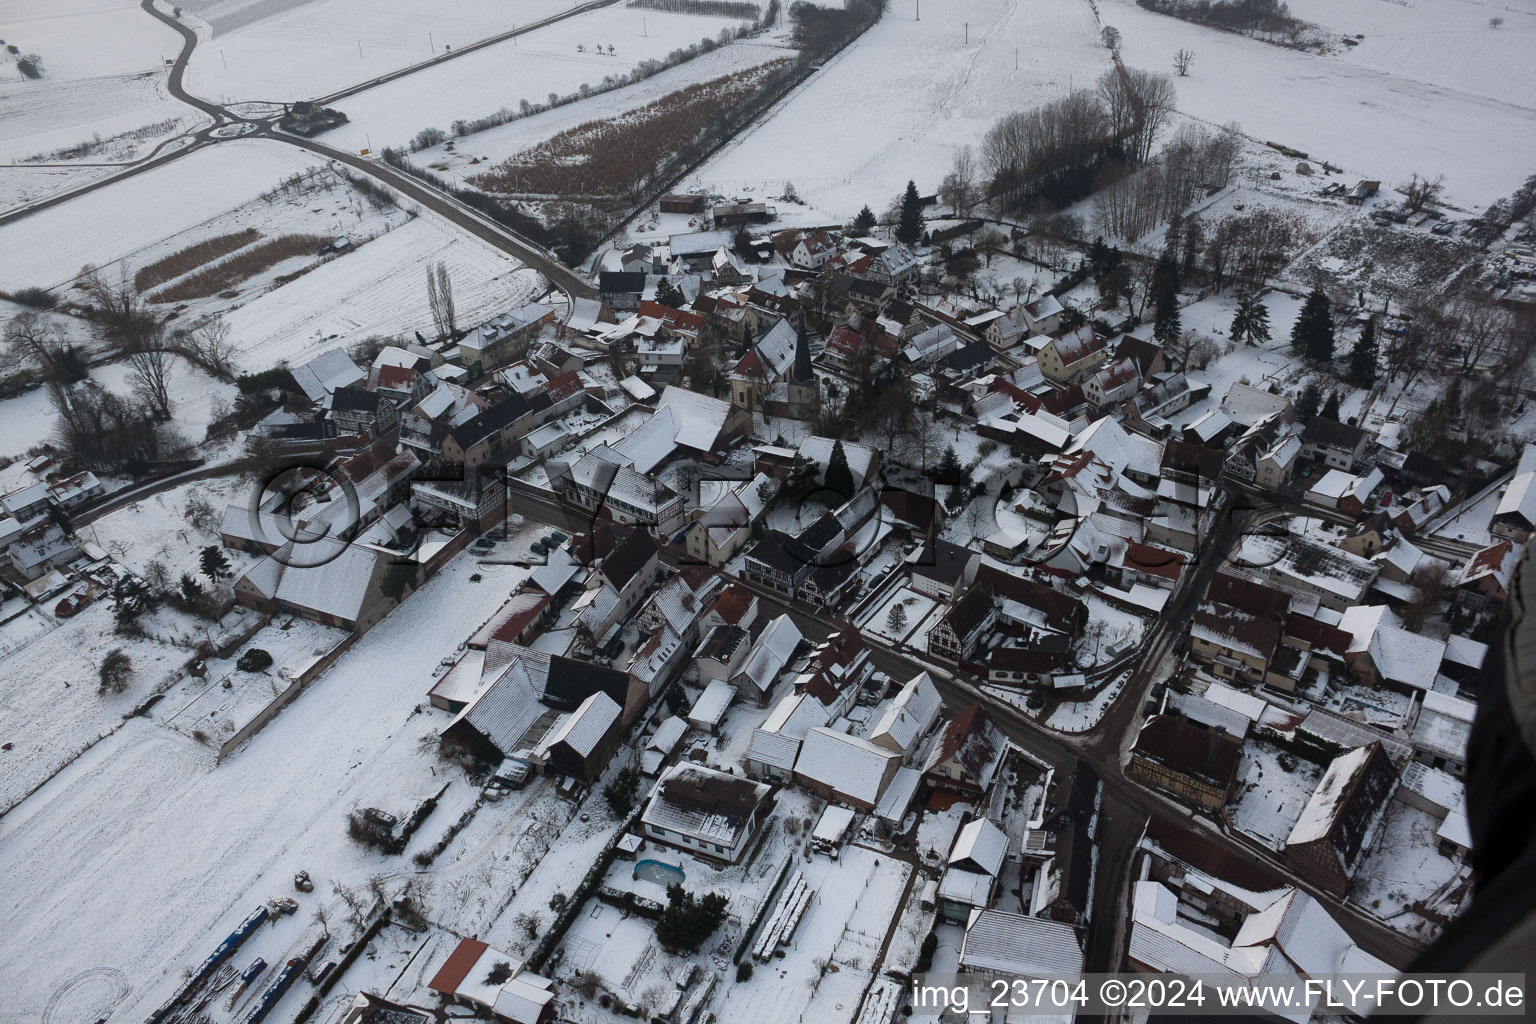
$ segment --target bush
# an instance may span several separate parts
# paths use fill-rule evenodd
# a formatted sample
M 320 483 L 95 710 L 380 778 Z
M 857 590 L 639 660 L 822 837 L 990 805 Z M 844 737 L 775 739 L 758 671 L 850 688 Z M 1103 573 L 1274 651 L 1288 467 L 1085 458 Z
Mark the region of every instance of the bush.
M 236 666 L 240 671 L 255 672 L 263 671 L 273 665 L 273 659 L 269 652 L 262 649 L 253 648 L 247 651 L 237 660 Z
M 931 967 L 938 944 L 938 937 L 936 932 L 930 931 L 923 941 L 915 968 L 916 972 L 921 973 L 928 971 Z
M 608 806 L 615 816 L 621 818 L 630 812 L 634 807 L 638 793 L 639 775 L 632 767 L 625 767 L 618 772 L 612 781 L 605 786 L 603 794 Z
M 0 292 L 0 296 L 17 304 L 37 309 L 53 309 L 56 305 L 56 297 L 47 289 L 39 287 L 25 287 L 10 293 Z
M 744 982 L 750 979 L 753 973 L 754 966 L 751 960 L 741 962 L 737 965 L 736 976 L 736 982 Z
M 656 925 L 656 936 L 662 947 L 671 951 L 696 952 L 716 930 L 725 918 L 728 902 L 724 896 L 712 892 L 698 899 L 676 882 L 668 886 L 668 907 Z

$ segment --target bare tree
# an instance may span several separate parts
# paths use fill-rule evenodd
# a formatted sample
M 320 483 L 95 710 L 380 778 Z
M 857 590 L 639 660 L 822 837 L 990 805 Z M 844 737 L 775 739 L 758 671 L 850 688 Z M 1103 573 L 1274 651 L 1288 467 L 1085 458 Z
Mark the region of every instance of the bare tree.
M 940 199 L 952 208 L 957 216 L 968 217 L 978 198 L 976 179 L 977 173 L 975 157 L 971 147 L 967 144 L 955 152 L 951 170 L 942 181 L 939 191 Z
M 451 280 L 446 263 L 440 260 L 435 267 L 427 267 L 427 289 L 429 305 L 436 329 L 439 337 L 452 337 L 456 332 L 456 317 Z
M 1135 129 L 1131 141 L 1132 157 L 1138 162 L 1144 162 L 1150 157 L 1155 141 L 1174 113 L 1176 92 L 1168 76 L 1139 69 L 1129 69 L 1125 72 L 1136 116 Z
M 1194 57 L 1194 52 L 1187 48 L 1182 48 L 1175 53 L 1173 64 L 1177 74 L 1181 77 L 1187 77 L 1189 69 L 1192 65 Z
M 1405 196 L 1404 208 L 1409 214 L 1421 212 L 1428 206 L 1438 202 L 1444 188 L 1444 176 L 1438 176 L 1432 179 L 1426 177 L 1422 178 L 1415 173 L 1408 184 L 1400 186 L 1398 190 Z
M 1101 30 L 1101 40 L 1104 46 L 1111 51 L 1112 55 L 1115 59 L 1119 58 L 1123 40 L 1120 32 L 1115 26 L 1105 25 Z
M 1503 25 L 1504 19 L 1500 16 L 1494 16 L 1489 19 L 1489 28 L 1497 29 Z
M 67 374 L 63 365 L 63 345 L 57 326 L 31 310 L 15 316 L 6 324 L 3 337 L 14 364 L 35 363 L 47 380 L 67 382 Z
M 143 331 L 147 322 L 153 319 L 144 308 L 141 296 L 128 276 L 126 266 L 120 267 L 117 282 L 109 283 L 97 267 L 88 265 L 83 268 L 79 286 L 103 323 L 125 340 L 130 340 Z
M 180 354 L 209 374 L 231 383 L 235 378 L 233 359 L 235 347 L 230 337 L 231 329 L 222 316 L 216 314 L 203 320 L 184 336 Z
M 133 338 L 127 347 L 127 358 L 131 371 L 130 378 L 135 394 L 162 420 L 170 419 L 171 409 L 168 381 L 173 353 L 164 345 L 163 330 L 155 329 Z

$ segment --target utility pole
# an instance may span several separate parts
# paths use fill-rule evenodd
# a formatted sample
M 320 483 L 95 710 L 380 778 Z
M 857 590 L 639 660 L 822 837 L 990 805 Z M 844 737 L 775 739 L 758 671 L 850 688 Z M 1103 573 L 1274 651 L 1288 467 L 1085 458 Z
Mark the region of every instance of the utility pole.
M 362 59 L 363 55 L 360 38 L 357 42 L 359 55 L 360 59 Z
M 965 45 L 968 45 L 968 22 L 964 22 L 965 41 Z
M 429 52 L 435 53 L 435 43 L 433 39 L 433 35 L 429 30 Z
M 220 50 L 221 60 L 224 68 L 227 69 L 227 61 L 225 58 L 224 52 L 222 49 Z
M 920 22 L 921 18 L 920 15 L 920 0 L 916 0 L 916 16 L 915 20 Z
M 648 30 L 645 18 L 643 16 L 642 20 L 643 32 L 643 36 L 648 37 Z

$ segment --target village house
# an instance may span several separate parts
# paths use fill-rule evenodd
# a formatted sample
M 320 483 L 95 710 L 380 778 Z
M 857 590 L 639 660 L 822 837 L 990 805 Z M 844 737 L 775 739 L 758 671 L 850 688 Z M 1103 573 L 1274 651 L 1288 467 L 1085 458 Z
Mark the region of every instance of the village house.
M 940 742 L 933 747 L 923 767 L 923 775 L 926 782 L 935 788 L 973 797 L 985 794 L 990 788 L 996 772 L 1006 756 L 1008 742 L 978 701 L 957 714 L 944 728 Z
M 1051 381 L 1061 384 L 1079 384 L 1107 360 L 1109 352 L 1105 339 L 1099 336 L 1090 325 L 1086 324 L 1074 330 L 1055 337 L 1038 352 L 1040 370 Z
M 1370 439 L 1370 433 L 1361 428 L 1318 416 L 1306 425 L 1301 434 L 1303 447 L 1302 458 L 1320 460 L 1330 468 L 1351 472 L 1358 466 Z
M 1008 852 L 1008 837 L 991 821 L 983 817 L 974 819 L 961 827 L 948 854 L 944 871 L 941 876 L 937 896 L 942 918 L 948 923 L 962 924 L 968 921 L 973 912 L 989 908 L 993 900 Z
M 472 1008 L 507 1024 L 550 1024 L 556 1017 L 554 982 L 526 969 L 523 961 L 476 939 L 462 938 L 426 986 L 438 994 L 444 1001 Z M 385 1024 L 400 1024 L 392 1016 Z
M 1217 811 L 1232 798 L 1243 742 L 1219 729 L 1206 729 L 1186 720 L 1165 715 L 1154 715 L 1146 721 L 1136 739 L 1126 771 L 1128 777 L 1166 792 L 1198 808 Z
M 698 764 L 678 764 L 663 772 L 651 791 L 640 819 L 641 832 L 650 840 L 687 851 L 706 860 L 721 864 L 735 864 L 742 858 L 770 816 L 774 803 L 773 788 Z
M 1338 756 L 1329 766 L 1285 842 L 1283 854 L 1287 864 L 1305 878 L 1341 899 L 1347 895 L 1355 871 L 1370 846 L 1370 839 L 1397 781 L 1397 772 L 1379 742 L 1371 743 Z

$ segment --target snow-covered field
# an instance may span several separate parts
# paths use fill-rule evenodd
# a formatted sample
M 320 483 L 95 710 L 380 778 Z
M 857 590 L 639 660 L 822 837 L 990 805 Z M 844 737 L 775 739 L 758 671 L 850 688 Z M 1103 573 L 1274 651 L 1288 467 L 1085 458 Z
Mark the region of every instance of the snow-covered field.
M 689 181 L 730 193 L 778 195 L 785 181 L 792 181 L 801 196 L 830 220 L 847 219 L 866 203 L 880 213 L 910 178 L 926 191 L 936 189 L 958 146 L 979 144 L 983 133 L 1000 117 L 1088 85 L 1109 66 L 1108 53 L 1100 44 L 1092 10 L 1084 0 L 955 0 L 924 11 L 924 20 L 916 22 L 913 0 L 895 0 L 883 19 L 803 86 L 772 115 L 706 165 Z
M 347 344 L 375 335 L 411 337 L 414 330 L 430 331 L 433 327 L 424 284 L 425 269 L 442 261 L 449 267 L 460 324 L 471 324 L 531 300 L 546 290 L 543 277 L 495 248 L 434 217 L 423 216 L 277 289 L 266 293 L 226 314 L 244 367 L 260 369 L 282 361 L 299 362 L 337 343 Z
M 1511 44 L 1522 71 L 1492 100 L 1478 93 L 1503 82 L 1504 44 L 1487 25 L 1488 12 L 1478 15 L 1468 28 L 1481 24 L 1482 39 L 1458 35 L 1444 41 L 1448 52 L 1428 64 L 1427 77 L 1449 81 L 1429 83 L 1407 76 L 1415 65 L 1411 54 L 1392 58 L 1390 68 L 1365 67 L 1351 55 L 1321 56 L 1285 48 L 1143 10 L 1131 0 L 1099 0 L 1101 19 L 1122 31 L 1124 61 L 1131 66 L 1170 72 L 1174 52 L 1189 47 L 1196 55 L 1188 77 L 1174 78 L 1180 111 L 1217 125 L 1237 121 L 1248 135 L 1285 144 L 1389 187 L 1408 180 L 1411 174 L 1445 175 L 1448 198 L 1478 209 L 1514 190 L 1536 164 L 1536 110 L 1517 105 L 1528 101 L 1532 75 L 1529 48 Z M 1351 27 L 1323 15 L 1320 0 L 1295 11 L 1343 31 Z M 1397 9 L 1379 0 L 1352 0 L 1347 9 Z M 1415 45 L 1438 46 L 1437 37 L 1419 28 Z M 1490 12 L 1493 8 L 1449 2 L 1418 7 L 1466 6 Z M 1462 86 L 1462 75 L 1475 66 L 1474 86 Z M 1362 28 L 1368 37 L 1358 50 L 1370 53 L 1370 30 Z M 1480 67 L 1489 46 L 1493 67 Z M 1525 24 L 1530 11 L 1506 19 Z M 1328 9 L 1345 6 L 1329 0 Z
M 665 13 L 616 5 L 587 12 L 338 101 L 350 123 L 326 134 L 324 141 L 339 148 L 362 148 L 370 138 L 375 147 L 404 147 L 421 128 L 436 127 L 451 132 L 452 122 L 490 115 L 503 108 L 516 109 L 521 100 L 544 103 L 551 92 L 562 96 L 576 92 L 584 85 L 597 89 L 605 76 L 627 74 L 641 61 L 664 58 L 672 51 L 741 24 L 730 19 Z M 751 44 L 731 47 L 673 69 L 675 88 L 785 56 L 780 48 Z M 556 115 L 583 113 L 575 123 L 611 115 L 634 104 L 620 105 L 623 93 L 618 93 L 557 109 Z M 475 135 L 465 142 L 471 152 L 484 135 Z M 415 158 L 429 164 L 434 152 Z M 616 46 L 613 56 L 606 53 L 608 43 Z
M 184 968 L 198 961 L 255 905 L 277 895 L 293 895 L 293 872 L 306 868 L 317 882 L 314 896 L 300 896 L 301 914 L 279 928 L 293 942 L 317 905 L 331 904 L 330 879 L 354 886 L 377 873 L 398 870 L 400 862 L 364 850 L 346 838 L 345 815 L 356 806 L 378 805 L 403 811 L 459 773 L 446 770 L 419 741 L 442 723 L 413 711 L 423 700 L 434 665 L 503 602 L 517 578 L 470 585 L 474 562 L 461 555 L 341 659 L 265 730 L 219 766 L 211 750 L 149 718 L 133 719 L 0 821 L 0 872 L 8 881 L 0 895 L 0 912 L 11 925 L 0 938 L 0 988 L 12 1013 L 40 1015 L 54 993 L 84 971 L 120 971 L 131 990 L 116 1011 L 125 1019 L 141 1018 L 179 983 Z M 87 730 L 117 715 L 119 698 L 101 701 L 92 685 L 64 690 L 59 680 L 80 657 L 59 630 L 27 651 L 41 674 L 0 671 L 7 681 L 27 680 L 35 713 L 17 740 L 63 753 L 63 742 L 32 734 L 64 716 L 61 698 L 78 703 Z M 69 629 L 110 631 L 110 608 L 102 606 L 103 623 L 82 614 Z M 279 947 L 262 951 L 270 963 L 294 954 Z M 169 852 L 174 852 L 177 871 L 163 870 Z M 426 828 L 435 835 L 443 824 L 432 818 Z M 14 750 L 0 764 L 22 763 Z
M 405 209 L 379 213 L 346 184 L 264 202 L 256 197 L 307 166 L 313 158 L 283 145 L 239 140 L 199 153 L 0 228 L 0 250 L 10 254 L 0 268 L 0 288 L 59 285 L 75 277 L 85 263 L 103 267 L 109 280 L 207 238 L 255 225 L 269 238 L 295 231 L 327 237 L 345 234 L 359 242 L 355 249 L 275 288 L 277 273 L 303 268 L 285 263 L 239 285 L 233 297 L 197 300 L 181 311 L 183 319 L 225 311 L 242 369 L 261 370 L 284 360 L 299 361 L 326 347 L 375 335 L 404 336 L 432 326 L 423 283 L 426 267 L 445 262 L 452 277 L 459 321 L 468 324 L 536 297 L 545 290 L 545 279 L 494 247 L 427 213 L 409 220 Z M 189 424 L 206 426 L 210 398 L 201 387 L 186 399 Z
M 1291 14 L 1346 36 L 1364 35 L 1356 46 L 1340 48 L 1339 58 L 1394 77 L 1427 83 L 1530 109 L 1536 109 L 1536 64 L 1530 57 L 1536 50 L 1536 7 L 1499 0 L 1438 0 L 1410 3 L 1387 0 L 1289 0 Z M 1496 29 L 1489 24 L 1495 16 L 1503 20 Z
M 87 262 L 114 272 L 116 261 L 251 200 L 289 175 L 306 169 L 316 162 L 315 157 L 287 145 L 237 140 L 198 152 L 0 228 L 0 290 L 29 286 L 53 287 L 73 279 Z
M 60 148 L 155 126 L 142 140 L 122 140 L 108 150 L 79 158 L 88 161 L 124 160 L 141 154 L 160 141 L 207 120 L 205 115 L 168 97 L 162 60 L 179 52 L 180 39 L 174 32 L 143 11 L 135 0 L 52 0 L 47 4 L 18 0 L 0 1 L 0 37 L 24 54 L 34 53 L 42 58 L 44 74 L 39 80 L 24 80 L 7 53 L 0 66 L 0 162 L 50 153 Z
M 322 96 L 362 82 L 563 11 L 574 5 L 570 0 L 456 0 L 451 5 L 431 0 L 313 0 L 301 3 L 256 3 L 229 1 L 185 5 L 212 28 L 212 38 L 196 51 L 187 72 L 187 90 L 215 101 L 256 99 L 282 101 Z
M 769 43 L 747 40 L 724 46 L 634 84 L 455 140 L 451 151 L 442 144 L 416 153 L 412 160 L 456 181 L 588 121 L 618 116 L 695 83 L 735 73 L 788 55 L 791 51 Z M 386 85 L 347 100 L 353 121 L 326 136 L 337 144 L 364 145 L 370 136 L 376 144 L 402 144 L 423 127 L 431 125 L 448 129 L 452 119 L 493 112 L 503 105 L 515 108 L 520 98 L 544 103 L 549 90 L 569 91 L 580 84 L 560 86 L 555 78 L 531 80 L 521 72 L 503 85 L 500 79 L 493 80 L 497 90 L 507 90 L 500 101 L 477 91 L 473 96 L 452 93 L 416 100 L 400 95 L 407 83 Z M 398 108 L 378 102 L 389 92 L 405 102 Z M 538 69 L 540 58 L 527 61 L 528 70 Z

